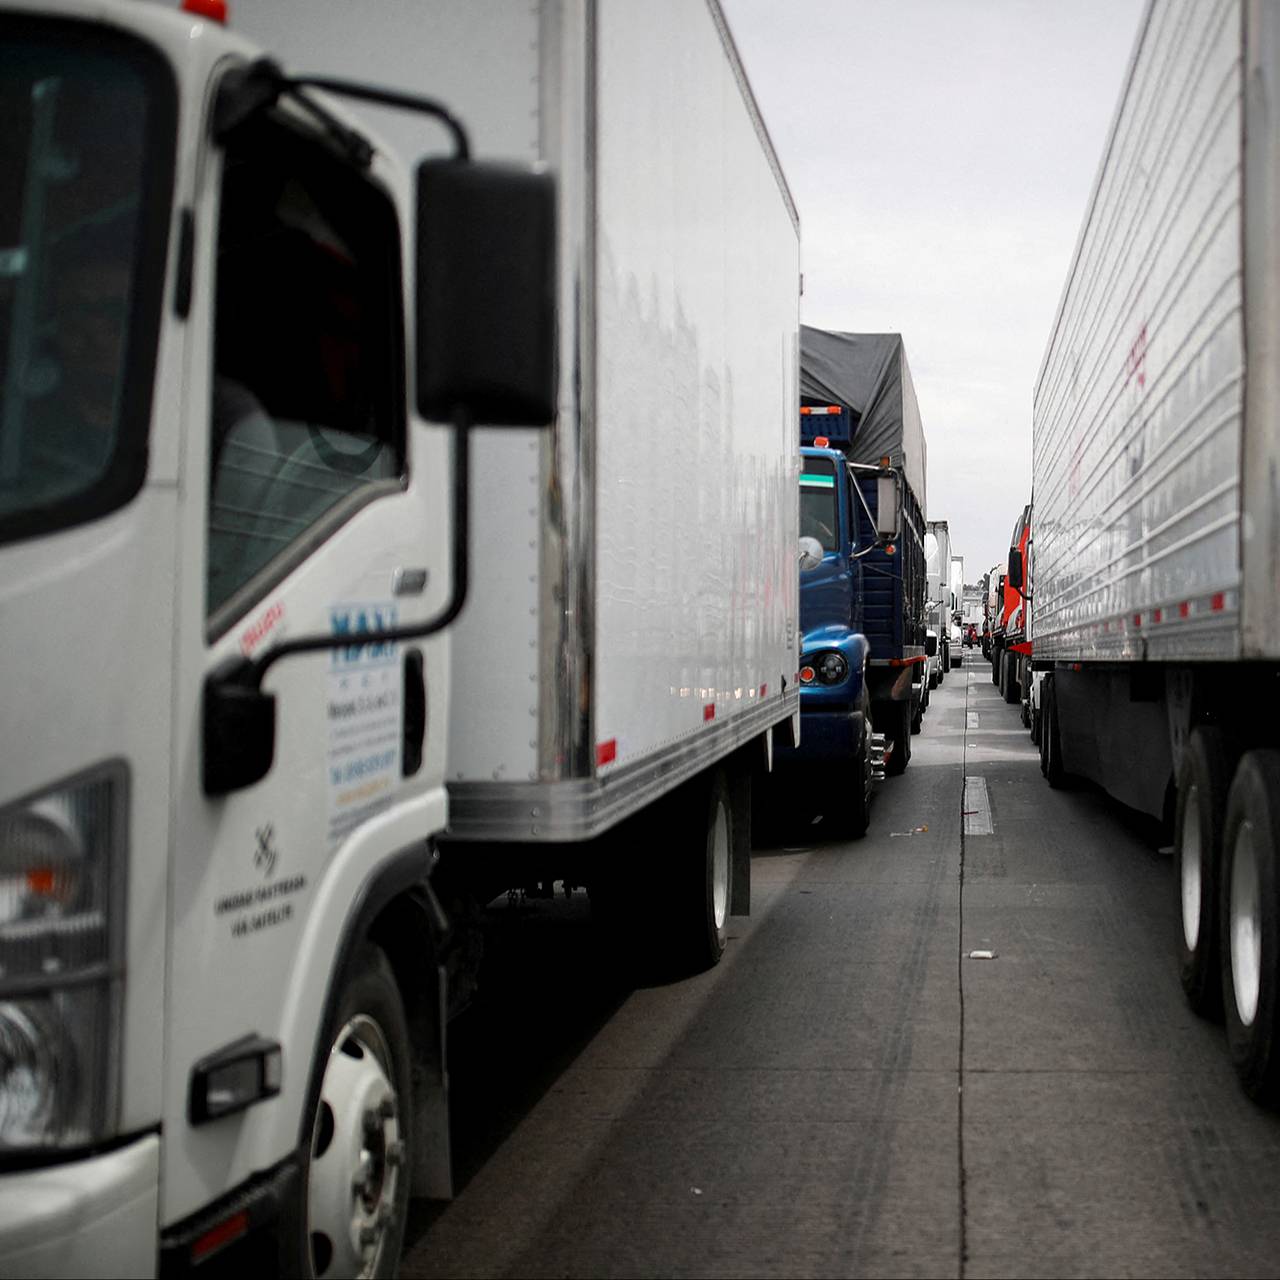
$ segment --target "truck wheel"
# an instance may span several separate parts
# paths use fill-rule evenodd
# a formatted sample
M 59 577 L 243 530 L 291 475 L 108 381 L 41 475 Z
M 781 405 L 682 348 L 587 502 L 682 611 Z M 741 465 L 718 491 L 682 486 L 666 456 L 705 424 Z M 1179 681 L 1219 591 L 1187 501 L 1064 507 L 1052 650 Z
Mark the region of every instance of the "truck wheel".
M 1017 675 L 1017 657 L 1013 652 L 1005 650 L 1002 656 L 1001 690 L 1005 702 L 1012 705 L 1019 701 L 1020 687 Z
M 309 1277 L 352 1276 L 391 1277 L 397 1271 L 405 1228 L 412 1163 L 408 1146 L 413 1126 L 401 1112 L 412 1105 L 409 1038 L 401 996 L 386 956 L 379 948 L 366 943 L 357 951 L 343 984 L 338 1004 L 322 1046 L 322 1075 L 302 1182 L 304 1214 L 299 1267 L 288 1272 Z
M 1001 678 L 1003 651 L 999 648 L 993 646 L 991 658 L 992 666 L 992 682 L 997 688 L 1001 688 Z
M 1056 701 L 1056 693 L 1051 682 L 1046 681 L 1042 689 L 1042 736 L 1043 770 L 1050 787 L 1056 789 L 1065 789 L 1068 783 L 1068 776 L 1063 767 L 1061 755 L 1061 736 L 1059 712 Z
M 893 743 L 893 751 L 887 763 L 886 770 L 887 775 L 898 776 L 904 772 L 910 760 L 911 752 L 911 734 L 912 704 L 909 700 L 885 704 L 888 709 L 887 722 L 890 727 L 889 733 Z
M 910 731 L 913 735 L 922 732 L 923 717 L 926 705 L 926 700 L 922 698 L 920 702 L 916 703 L 910 721 Z
M 1184 756 L 1177 786 L 1174 827 L 1174 863 L 1180 903 L 1179 961 L 1182 986 L 1192 1009 L 1201 1017 L 1216 1018 L 1222 1013 L 1222 976 L 1219 957 L 1219 889 L 1222 839 L 1229 782 L 1227 753 L 1220 730 L 1212 726 L 1200 726 L 1191 735 Z
M 1280 923 L 1277 918 L 1280 887 L 1280 750 L 1255 750 L 1242 757 L 1229 792 L 1222 850 L 1221 904 L 1223 999 L 1228 1043 L 1236 1070 L 1246 1093 L 1257 1102 L 1280 1103 L 1280 1046 L 1276 1042 L 1280 1004 L 1277 991 Z
M 672 882 L 676 887 L 671 949 L 666 958 L 679 972 L 700 972 L 717 964 L 725 948 L 729 910 L 733 814 L 727 782 L 722 769 L 714 769 L 710 775 L 685 784 L 668 810 L 673 823 L 654 834 L 671 842 L 669 856 L 674 857 Z
M 870 736 L 872 729 L 868 718 L 862 742 L 855 758 L 853 775 L 851 779 L 850 798 L 842 814 L 839 825 L 841 834 L 853 839 L 862 838 L 868 830 L 873 783 L 870 756 Z

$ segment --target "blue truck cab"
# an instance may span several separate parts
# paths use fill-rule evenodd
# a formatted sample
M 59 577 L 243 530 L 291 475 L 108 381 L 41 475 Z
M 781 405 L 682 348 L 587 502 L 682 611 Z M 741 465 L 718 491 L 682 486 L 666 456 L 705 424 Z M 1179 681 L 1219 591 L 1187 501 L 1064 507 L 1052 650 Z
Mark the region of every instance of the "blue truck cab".
M 822 809 L 829 813 L 834 808 L 851 835 L 865 832 L 872 781 L 880 775 L 880 760 L 873 747 L 870 705 L 866 681 L 869 644 L 861 628 L 862 536 L 858 490 L 844 453 L 837 446 L 849 433 L 849 413 L 834 406 L 822 412 L 821 433 L 808 427 L 811 414 L 803 414 L 800 484 L 800 536 L 820 543 L 821 560 L 800 571 L 801 668 L 800 673 L 801 734 L 799 747 L 777 749 L 776 758 L 780 770 L 801 775 L 811 797 L 823 793 Z

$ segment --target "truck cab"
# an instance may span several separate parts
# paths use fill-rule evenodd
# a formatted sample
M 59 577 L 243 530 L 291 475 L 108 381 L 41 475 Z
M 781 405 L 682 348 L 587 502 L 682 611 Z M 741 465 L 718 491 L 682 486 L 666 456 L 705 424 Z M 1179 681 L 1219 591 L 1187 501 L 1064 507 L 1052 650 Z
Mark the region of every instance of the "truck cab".
M 776 749 L 777 768 L 802 775 L 806 785 L 851 795 L 842 815 L 852 835 L 865 832 L 871 784 L 881 767 L 874 748 L 871 710 L 866 680 L 869 644 L 861 629 L 862 579 L 857 515 L 858 491 L 843 453 L 829 444 L 829 437 L 809 435 L 810 443 L 801 448 L 800 499 L 800 539 L 812 539 L 808 559 L 802 560 L 800 582 L 801 667 L 800 671 L 801 745 Z
M 457 206 L 481 168 L 458 155 L 420 172 L 416 209 L 407 175 L 329 97 L 307 93 L 209 14 L 217 7 L 19 0 L 0 17 L 0 643 L 10 658 L 0 747 L 0 1274 L 152 1274 L 254 1249 L 252 1269 L 280 1274 L 391 1272 L 401 1243 L 411 1186 L 420 1193 L 447 1193 L 447 1096 L 443 1060 L 444 931 L 433 899 L 433 844 L 447 820 L 448 643 L 444 628 L 460 592 L 448 406 L 502 423 L 508 411 L 435 376 L 448 360 L 410 360 L 409 227 L 419 227 L 418 268 L 458 262 L 466 247 L 446 244 L 450 207 L 467 240 L 490 239 Z M 493 331 L 477 311 L 464 317 L 445 284 L 416 289 L 419 314 Z M 451 339 L 437 322 L 417 355 Z M 474 304 L 490 289 L 472 275 L 464 282 Z M 514 337 L 502 358 L 527 353 L 530 336 Z

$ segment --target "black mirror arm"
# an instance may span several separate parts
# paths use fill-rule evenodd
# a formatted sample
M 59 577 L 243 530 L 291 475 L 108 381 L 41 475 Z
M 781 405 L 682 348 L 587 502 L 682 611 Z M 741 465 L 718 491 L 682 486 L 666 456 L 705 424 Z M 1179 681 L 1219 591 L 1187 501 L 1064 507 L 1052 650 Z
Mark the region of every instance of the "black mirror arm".
M 274 60 L 264 57 L 228 73 L 219 89 L 213 113 L 213 135 L 220 143 L 240 125 L 260 111 L 274 105 L 283 93 L 291 96 L 361 168 L 368 168 L 375 148 L 363 134 L 339 120 L 300 90 L 310 87 L 341 96 L 431 116 L 441 122 L 450 133 L 454 146 L 454 160 L 470 160 L 470 142 L 463 124 L 441 102 L 425 97 L 340 79 L 317 76 L 288 76 Z

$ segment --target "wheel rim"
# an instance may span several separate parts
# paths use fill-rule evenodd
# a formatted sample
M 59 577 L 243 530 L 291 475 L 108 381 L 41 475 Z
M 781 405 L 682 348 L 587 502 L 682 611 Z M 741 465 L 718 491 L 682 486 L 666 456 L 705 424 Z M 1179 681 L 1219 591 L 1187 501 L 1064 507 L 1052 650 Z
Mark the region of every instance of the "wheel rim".
M 1261 973 L 1260 901 L 1258 868 L 1251 823 L 1243 821 L 1238 828 L 1232 856 L 1230 912 L 1230 939 L 1232 982 L 1237 1010 L 1243 1027 L 1252 1027 L 1258 1009 Z
M 729 885 L 729 830 L 726 806 L 722 803 L 717 805 L 712 840 L 712 904 L 715 928 L 718 932 L 724 928 L 727 917 Z
M 1202 853 L 1201 849 L 1198 788 L 1192 784 L 1188 789 L 1184 809 L 1180 844 L 1182 923 L 1187 951 L 1194 952 L 1198 944 L 1202 903 Z
M 314 1276 L 371 1276 L 377 1273 L 395 1213 L 403 1152 L 399 1131 L 397 1099 L 390 1068 L 391 1056 L 384 1033 L 372 1018 L 363 1013 L 348 1021 L 336 1037 L 328 1056 L 312 1140 L 308 1179 L 308 1247 Z

